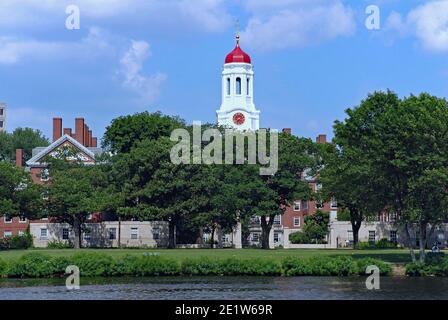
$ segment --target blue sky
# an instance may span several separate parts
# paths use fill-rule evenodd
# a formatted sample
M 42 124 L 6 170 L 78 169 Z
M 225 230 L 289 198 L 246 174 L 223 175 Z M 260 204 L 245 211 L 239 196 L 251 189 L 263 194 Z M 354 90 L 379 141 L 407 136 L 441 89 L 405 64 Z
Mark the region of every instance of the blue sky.
M 448 97 L 448 0 L 423 1 L 411 0 L 226 0 L 0 0 L 0 100 L 8 104 L 8 131 L 27 126 L 41 130 L 50 138 L 52 116 L 64 117 L 64 126 L 73 127 L 75 117 L 83 116 L 96 135 L 100 136 L 113 117 L 149 110 L 180 116 L 188 121 L 214 122 L 220 103 L 220 74 L 225 55 L 234 48 L 235 19 L 241 20 L 241 47 L 251 55 L 255 69 L 255 104 L 261 111 L 260 126 L 280 129 L 290 126 L 296 135 L 314 138 L 320 132 L 331 136 L 333 120 L 344 118 L 344 109 L 358 104 L 369 92 L 390 88 L 402 96 L 425 91 L 441 97 Z M 71 3 L 80 8 L 80 30 L 69 30 L 65 27 L 66 7 Z M 381 23 L 379 31 L 365 28 L 366 9 L 370 5 L 378 5 Z

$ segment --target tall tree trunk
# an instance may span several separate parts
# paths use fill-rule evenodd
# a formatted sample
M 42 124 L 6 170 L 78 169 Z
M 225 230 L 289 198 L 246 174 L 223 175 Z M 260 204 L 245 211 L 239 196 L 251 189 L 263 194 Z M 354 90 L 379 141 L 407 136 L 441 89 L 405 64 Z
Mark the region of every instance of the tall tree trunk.
M 211 245 L 211 249 L 214 249 L 214 239 L 215 239 L 214 235 L 216 228 L 214 225 L 211 229 L 211 240 L 210 238 Z
M 272 216 L 273 215 L 269 216 L 269 221 L 267 221 L 266 216 L 261 216 L 261 222 L 262 232 L 261 237 L 262 249 L 270 249 L 269 243 L 269 239 L 270 233 L 273 223 L 275 216 L 276 215 Z
M 80 249 L 82 245 L 81 238 L 81 224 L 79 218 L 75 217 L 73 223 L 74 235 L 74 248 L 76 249 Z
M 174 219 L 171 219 L 169 222 L 169 239 L 168 248 L 171 249 L 177 248 L 176 247 L 176 236 L 175 234 L 176 224 Z
M 423 221 L 420 221 L 419 228 L 420 229 L 419 236 L 419 260 L 422 264 L 423 263 L 425 262 L 425 258 L 426 240 L 426 233 L 427 223 Z
M 409 228 L 409 224 L 407 223 L 405 223 L 405 230 L 406 240 L 410 253 L 412 261 L 412 262 L 416 262 L 416 260 L 415 253 L 414 253 L 412 240 L 410 234 Z
M 350 218 L 352 227 L 353 239 L 353 248 L 356 249 L 359 241 L 359 230 L 361 226 L 363 218 L 363 217 L 359 212 L 358 210 L 351 208 L 353 209 L 349 209 L 350 213 Z
M 121 248 L 121 216 L 119 216 L 118 219 L 119 219 L 118 222 L 118 248 Z

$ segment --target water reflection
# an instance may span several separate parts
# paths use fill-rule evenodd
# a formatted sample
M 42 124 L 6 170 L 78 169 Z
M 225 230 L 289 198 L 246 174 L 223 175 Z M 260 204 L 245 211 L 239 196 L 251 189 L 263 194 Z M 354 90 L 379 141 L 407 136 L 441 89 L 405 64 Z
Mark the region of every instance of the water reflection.
M 101 299 L 99 300 L 120 299 L 140 300 L 153 299 L 233 299 L 237 300 L 252 299 L 293 299 L 297 300 L 308 299 L 319 299 L 328 300 L 335 299 L 350 300 L 355 299 L 360 300 L 385 299 L 389 300 L 402 299 L 448 299 L 448 279 L 442 278 L 415 278 L 381 277 L 381 290 L 373 291 L 366 289 L 363 277 L 338 278 L 334 277 L 297 277 L 291 278 L 269 277 L 159 277 L 155 278 L 127 278 L 81 279 L 81 290 L 69 291 L 65 288 L 65 279 L 0 279 L 0 300 L 14 299 L 63 300 Z

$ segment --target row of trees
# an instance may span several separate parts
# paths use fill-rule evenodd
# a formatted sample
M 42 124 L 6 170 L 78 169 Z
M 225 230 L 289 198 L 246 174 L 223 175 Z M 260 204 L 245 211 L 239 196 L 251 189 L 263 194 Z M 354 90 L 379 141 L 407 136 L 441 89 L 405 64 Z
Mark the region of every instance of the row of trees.
M 347 117 L 343 122 L 336 121 L 334 128 L 334 144 L 327 145 L 323 154 L 325 166 L 320 173 L 320 178 L 327 196 L 331 195 L 337 198 L 339 207 L 348 210 L 353 228 L 354 242 L 358 243 L 358 231 L 363 221 L 380 213 L 388 213 L 396 217 L 396 222 L 404 232 L 412 259 L 416 260 L 411 236 L 415 231 L 419 239 L 419 261 L 425 262 L 425 249 L 436 227 L 448 219 L 448 101 L 426 94 L 400 99 L 395 93 L 388 91 L 371 94 L 357 107 L 346 111 Z
M 172 164 L 169 153 L 175 143 L 169 139 L 172 131 L 178 128 L 194 130 L 181 119 L 160 114 L 141 113 L 115 119 L 107 129 L 103 141 L 103 147 L 110 152 L 101 158 L 96 166 L 86 167 L 73 162 L 49 160 L 51 183 L 44 187 L 46 196 L 45 212 L 74 225 L 76 234 L 80 236 L 83 223 L 90 212 L 105 211 L 124 219 L 163 220 L 170 222 L 170 247 L 175 247 L 175 229 L 182 229 L 188 225 L 213 231 L 218 227 L 230 230 L 238 220 L 244 221 L 253 215 L 261 216 L 262 246 L 268 248 L 268 236 L 276 215 L 283 213 L 286 207 L 295 199 L 307 200 L 317 196 L 325 200 L 335 197 L 341 210 L 348 211 L 352 225 L 355 245 L 358 241 L 358 231 L 363 221 L 382 213 L 394 214 L 405 234 L 412 259 L 416 260 L 410 235 L 417 230 L 420 246 L 420 260 L 424 262 L 427 243 L 436 227 L 447 220 L 448 188 L 448 101 L 426 94 L 400 99 L 394 92 L 374 92 L 358 106 L 347 110 L 347 118 L 343 121 L 336 121 L 334 127 L 334 139 L 332 144 L 318 145 L 309 140 L 282 133 L 279 137 L 279 169 L 275 174 L 264 176 L 259 174 L 260 165 L 246 164 L 234 165 L 206 165 Z M 32 214 L 39 201 L 26 208 L 24 200 L 16 200 L 20 192 L 25 191 L 35 194 L 34 187 L 24 188 L 29 182 L 24 174 L 11 174 L 15 187 L 1 189 L 1 212 Z M 323 186 L 322 194 L 317 195 L 312 193 L 307 182 L 300 178 L 305 171 L 318 176 Z M 0 175 L 7 175 L 8 170 L 1 170 Z

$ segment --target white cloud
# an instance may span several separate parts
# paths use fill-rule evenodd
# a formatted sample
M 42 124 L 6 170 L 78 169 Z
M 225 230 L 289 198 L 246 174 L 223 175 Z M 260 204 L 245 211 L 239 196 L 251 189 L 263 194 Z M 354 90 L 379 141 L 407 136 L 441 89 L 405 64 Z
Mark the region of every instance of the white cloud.
M 386 31 L 392 31 L 396 32 L 401 36 L 408 35 L 412 35 L 416 37 L 421 45 L 427 50 L 439 52 L 448 52 L 448 0 L 433 0 L 412 10 L 403 18 L 400 14 L 393 12 L 388 18 L 386 22 Z
M 130 25 L 143 21 L 146 26 L 156 26 L 164 28 L 172 28 L 183 31 L 192 29 L 208 32 L 222 31 L 230 25 L 232 20 L 227 11 L 226 2 L 222 0 L 132 0 L 0 0 L 0 26 L 19 28 L 35 28 L 43 25 L 58 24 L 62 27 L 67 16 L 65 12 L 66 6 L 71 4 L 79 6 L 81 15 L 81 26 L 89 19 L 106 19 L 110 22 L 125 22 Z
M 253 12 L 246 29 L 242 33 L 242 42 L 249 47 L 253 49 L 266 50 L 271 50 L 295 47 L 302 47 L 317 44 L 324 41 L 342 36 L 350 36 L 355 32 L 356 26 L 353 11 L 348 7 L 343 5 L 340 1 L 334 0 L 319 0 L 315 1 L 307 0 L 282 0 L 274 2 L 270 2 L 266 0 L 259 1 L 251 1 L 246 5 L 247 9 Z
M 29 59 L 37 60 L 42 59 L 53 60 L 77 57 L 78 58 L 91 57 L 103 54 L 107 54 L 112 48 L 107 38 L 108 37 L 104 31 L 98 28 L 91 27 L 87 36 L 79 41 L 68 42 L 62 41 L 40 41 L 33 39 L 20 39 L 12 37 L 0 37 L 0 64 L 14 64 L 22 60 Z
M 145 76 L 141 74 L 144 62 L 151 56 L 150 45 L 144 41 L 132 41 L 131 45 L 120 61 L 121 68 L 121 72 L 124 77 L 123 86 L 126 88 L 136 92 L 145 103 L 152 103 L 159 95 L 162 83 L 166 80 L 167 76 L 162 73 L 157 73 L 153 75 L 149 75 Z

